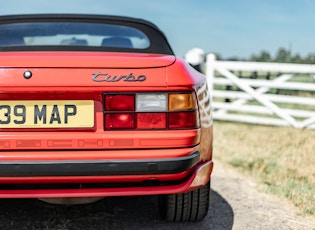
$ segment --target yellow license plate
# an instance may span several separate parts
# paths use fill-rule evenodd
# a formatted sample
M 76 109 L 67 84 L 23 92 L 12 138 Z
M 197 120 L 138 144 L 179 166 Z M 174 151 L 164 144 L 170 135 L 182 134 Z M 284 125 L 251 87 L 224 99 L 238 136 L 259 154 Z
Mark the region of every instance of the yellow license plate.
M 60 100 L 52 101 L 32 100 L 30 101 L 0 101 L 0 128 L 86 128 L 94 126 L 94 100 Z

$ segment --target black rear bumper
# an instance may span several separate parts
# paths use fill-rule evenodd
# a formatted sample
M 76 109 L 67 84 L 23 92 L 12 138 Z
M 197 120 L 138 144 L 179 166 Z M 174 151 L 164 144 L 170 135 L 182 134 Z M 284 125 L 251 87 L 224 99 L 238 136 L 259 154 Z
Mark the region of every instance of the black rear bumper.
M 6 162 L 0 162 L 0 177 L 21 177 L 44 176 L 96 176 L 119 175 L 139 175 L 162 174 L 173 174 L 185 171 L 197 164 L 200 157 L 200 152 L 196 152 L 191 155 L 177 158 L 150 159 L 128 160 L 106 160 L 84 161 L 28 161 L 18 162 L 14 161 Z

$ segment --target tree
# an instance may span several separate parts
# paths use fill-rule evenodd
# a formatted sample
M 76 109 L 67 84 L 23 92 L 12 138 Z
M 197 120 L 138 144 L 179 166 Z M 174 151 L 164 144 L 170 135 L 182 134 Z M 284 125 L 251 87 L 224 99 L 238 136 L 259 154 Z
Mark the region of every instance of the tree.
M 293 63 L 304 63 L 304 61 L 302 57 L 298 54 L 295 54 L 292 58 L 291 56 L 290 62 Z
M 315 64 L 315 53 L 313 53 L 309 54 L 304 60 L 304 63 L 311 64 Z
M 261 62 L 271 62 L 272 60 L 271 56 L 268 51 L 264 50 L 262 50 L 259 55 L 253 54 L 250 59 L 250 61 Z
M 286 48 L 280 47 L 282 48 L 278 48 L 280 49 L 278 50 L 274 60 L 275 62 L 286 63 L 284 62 L 289 62 L 291 58 L 291 53 L 290 51 L 285 49 Z
M 268 52 L 264 50 L 262 50 L 260 54 L 259 61 L 264 62 L 271 62 L 272 59 L 269 53 L 270 52 Z

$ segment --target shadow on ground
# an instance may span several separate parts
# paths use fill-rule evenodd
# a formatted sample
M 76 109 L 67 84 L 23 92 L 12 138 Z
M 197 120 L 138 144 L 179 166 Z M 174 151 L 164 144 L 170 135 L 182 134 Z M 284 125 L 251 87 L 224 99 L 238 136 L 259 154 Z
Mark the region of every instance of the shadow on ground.
M 196 229 L 201 230 L 205 229 L 224 230 L 232 229 L 234 218 L 233 210 L 226 200 L 213 190 L 211 192 L 211 205 L 207 216 L 203 221 L 195 223 L 174 223 L 161 220 L 158 211 L 158 200 L 157 196 L 121 197 L 115 197 L 107 198 L 94 204 L 69 206 L 51 205 L 35 199 L 4 199 L 0 200 L 0 223 L 1 229 L 71 229 L 75 230 L 120 229 L 133 229 L 174 230 L 178 229 L 185 230 Z

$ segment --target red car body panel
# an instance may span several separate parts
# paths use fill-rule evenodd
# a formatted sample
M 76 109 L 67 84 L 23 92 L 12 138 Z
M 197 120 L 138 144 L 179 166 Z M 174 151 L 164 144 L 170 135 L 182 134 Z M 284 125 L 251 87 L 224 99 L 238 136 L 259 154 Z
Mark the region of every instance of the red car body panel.
M 37 197 L 44 198 L 137 195 L 170 194 L 187 192 L 203 186 L 209 181 L 213 166 L 212 157 L 212 120 L 205 77 L 187 64 L 183 60 L 172 55 L 123 52 L 42 51 L 15 52 L 0 52 L 0 101 L 4 107 L 0 111 L 0 120 L 8 119 L 6 102 L 21 104 L 27 101 L 53 101 L 57 103 L 61 101 L 93 101 L 94 114 L 92 118 L 94 121 L 91 127 L 50 128 L 26 127 L 8 127 L 0 124 L 0 163 L 4 168 L 8 166 L 9 172 L 0 169 L 0 198 L 26 198 Z M 174 93 L 191 92 L 196 101 L 200 126 L 195 128 L 175 130 L 104 130 L 104 94 L 121 93 L 133 94 L 154 93 Z M 85 175 L 78 165 L 73 167 L 78 171 L 73 174 L 67 170 L 68 164 L 89 162 L 92 168 L 101 160 L 107 167 L 116 167 L 125 163 L 129 166 L 133 162 L 146 162 L 145 173 L 133 172 L 126 167 L 128 173 L 92 174 Z M 172 172 L 167 172 L 167 165 L 178 159 L 184 162 L 195 153 L 199 153 L 191 167 Z M 46 172 L 41 168 L 47 164 L 52 168 L 55 163 L 60 169 L 60 174 L 55 175 L 51 172 Z M 122 81 L 110 82 L 103 80 L 107 77 L 112 79 L 121 77 L 125 79 L 130 75 L 134 81 Z M 159 163 L 166 165 L 163 173 L 158 171 Z M 32 77 L 27 79 L 23 76 L 27 71 L 31 71 Z M 64 185 L 83 185 L 87 187 L 63 187 Z M 142 75 L 146 77 L 145 81 L 137 81 Z M 19 107 L 13 111 L 20 116 Z M 144 183 L 149 181 L 154 185 L 148 186 Z M 15 116 L 16 121 L 20 121 L 19 116 Z M 18 185 L 15 190 L 11 185 Z M 35 171 L 30 170 L 33 166 Z

